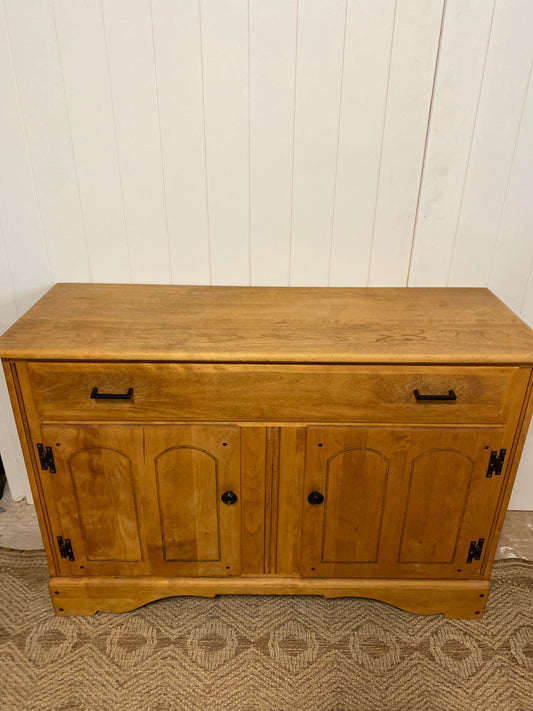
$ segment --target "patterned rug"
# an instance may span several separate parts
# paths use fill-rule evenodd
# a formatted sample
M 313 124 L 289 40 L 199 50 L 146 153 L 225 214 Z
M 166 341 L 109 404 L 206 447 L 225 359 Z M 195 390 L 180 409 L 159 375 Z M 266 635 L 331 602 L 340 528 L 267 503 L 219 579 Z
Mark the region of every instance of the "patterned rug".
M 288 711 L 298 710 L 313 711 L 531 711 L 533 707 L 533 563 L 509 560 L 494 565 L 492 591 L 482 620 L 446 620 L 441 616 L 421 617 L 369 600 L 306 597 L 225 596 L 213 599 L 185 597 L 156 602 L 130 613 L 116 615 L 100 613 L 91 618 L 62 618 L 55 616 L 48 597 L 46 568 L 43 553 L 0 550 L 0 711 L 208 711 L 212 709 Z

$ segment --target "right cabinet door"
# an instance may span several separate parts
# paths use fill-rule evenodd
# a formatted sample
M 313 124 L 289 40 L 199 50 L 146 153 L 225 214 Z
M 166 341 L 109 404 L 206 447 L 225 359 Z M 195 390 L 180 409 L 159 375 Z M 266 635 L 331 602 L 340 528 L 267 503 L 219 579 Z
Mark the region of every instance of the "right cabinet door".
M 503 475 L 487 475 L 492 452 L 499 454 L 504 446 L 501 428 L 464 428 L 458 429 L 408 428 L 309 427 L 306 431 L 301 521 L 300 574 L 306 577 L 412 577 L 427 578 L 472 577 L 480 573 L 502 487 Z

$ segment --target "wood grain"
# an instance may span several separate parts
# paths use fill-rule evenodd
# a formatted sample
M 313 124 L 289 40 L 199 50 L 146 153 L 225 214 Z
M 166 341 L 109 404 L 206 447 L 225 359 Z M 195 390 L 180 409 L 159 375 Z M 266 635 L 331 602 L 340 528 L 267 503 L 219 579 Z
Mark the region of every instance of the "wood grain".
M 137 505 L 137 494 L 140 490 L 142 442 L 142 429 L 138 427 L 75 425 L 45 426 L 32 428 L 33 450 L 36 456 L 36 442 L 41 442 L 52 450 L 56 471 L 42 470 L 36 458 L 35 467 L 42 489 L 42 496 L 49 518 L 50 546 L 57 556 L 59 573 L 63 575 L 130 575 L 149 574 L 150 570 L 145 542 L 146 517 Z M 75 560 L 58 556 L 58 536 L 71 541 Z M 121 469 L 117 471 L 117 458 Z
M 339 579 L 317 580 L 286 578 L 209 579 L 178 578 L 165 580 L 146 577 L 142 578 L 115 579 L 105 578 L 96 579 L 85 578 L 81 579 L 51 578 L 49 585 L 53 606 L 59 615 L 92 615 L 98 611 L 111 612 L 122 612 L 131 610 L 155 600 L 177 595 L 195 595 L 214 597 L 219 594 L 260 594 L 323 595 L 328 598 L 341 597 L 364 597 L 383 601 L 414 613 L 427 614 L 443 613 L 448 618 L 479 618 L 483 614 L 489 590 L 489 582 L 484 580 L 464 581 L 343 580 Z
M 242 575 L 259 575 L 264 573 L 264 560 L 266 536 L 265 504 L 266 492 L 266 428 L 257 426 L 241 427 L 241 468 L 243 475 L 241 479 L 242 523 Z
M 404 289 L 240 287 L 209 287 L 146 285 L 58 284 L 0 338 L 0 356 L 12 358 L 94 360 L 152 360 L 257 362 L 380 363 L 428 363 L 527 364 L 533 362 L 533 332 L 487 289 Z
M 151 570 L 162 575 L 205 576 L 238 575 L 241 571 L 241 522 L 242 516 L 240 440 L 239 427 L 192 426 L 153 426 L 144 427 L 144 457 L 143 468 L 145 479 L 140 488 L 144 493 L 143 501 L 150 524 L 148 536 Z M 238 497 L 234 505 L 221 502 L 222 493 L 231 491 Z
M 486 477 L 491 452 L 511 444 L 503 441 L 503 428 L 463 429 L 415 428 L 309 427 L 307 433 L 304 488 L 302 495 L 301 547 L 299 573 L 305 577 L 469 578 L 480 575 L 482 560 L 467 562 L 470 542 L 482 538 L 488 542 L 503 482 L 501 476 Z M 311 491 L 319 491 L 325 498 L 321 505 L 311 505 L 306 498 Z
M 42 430 L 44 445 L 52 447 L 56 469 L 55 473 L 42 471 L 42 479 L 47 501 L 54 504 L 53 533 L 72 540 L 77 564 L 71 567 L 68 561 L 62 560 L 65 566 L 79 570 L 80 561 L 86 559 L 88 567 L 82 569 L 91 572 L 90 561 L 96 562 L 92 572 L 98 572 L 98 562 L 107 563 L 136 561 L 142 564 L 141 535 L 136 500 L 136 491 L 139 485 L 138 474 L 138 453 L 142 445 L 142 434 L 139 428 L 95 427 L 66 427 L 44 426 Z M 135 571 L 127 565 L 124 570 Z
M 39 505 L 53 582 L 54 607 L 63 615 L 127 610 L 161 597 L 179 594 L 215 595 L 224 593 L 358 595 L 379 599 L 415 612 L 465 617 L 482 616 L 494 548 L 531 413 L 532 333 L 486 289 L 312 289 L 58 285 L 1 339 L 0 353 L 8 354 L 5 365 Z M 37 450 L 39 441 L 54 451 L 57 471 L 41 470 Z M 508 452 L 502 473 L 486 476 L 491 453 Z M 75 561 L 58 557 L 57 536 L 73 541 Z M 131 399 L 93 399 L 93 387 L 104 393 L 131 393 Z M 471 542 L 486 541 L 480 559 L 467 562 Z M 455 394 L 451 400 L 417 401 L 415 390 L 427 396 Z M 314 507 L 307 498 L 312 491 L 322 492 L 325 500 Z M 238 498 L 234 504 L 221 503 L 222 492 L 232 490 Z
M 28 402 L 32 397 L 39 418 L 44 420 L 141 421 L 145 420 L 274 422 L 278 421 L 371 422 L 501 423 L 506 420 L 518 368 L 504 367 L 338 366 L 163 364 L 123 364 L 29 363 L 20 375 Z M 132 399 L 96 400 L 89 397 L 96 386 L 99 393 L 124 394 L 133 388 Z M 453 401 L 416 401 L 414 390 L 424 395 L 447 395 L 451 388 L 457 399 Z

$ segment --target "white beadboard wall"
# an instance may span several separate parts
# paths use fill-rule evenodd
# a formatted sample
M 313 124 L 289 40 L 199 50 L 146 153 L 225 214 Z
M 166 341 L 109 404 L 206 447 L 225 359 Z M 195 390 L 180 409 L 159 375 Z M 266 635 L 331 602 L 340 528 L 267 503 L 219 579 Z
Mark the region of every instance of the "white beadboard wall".
M 347 286 L 488 286 L 533 327 L 533 3 L 529 0 L 89 0 L 0 0 L 0 331 L 4 330 L 56 281 Z M 4 382 L 0 384 L 0 448 L 14 498 L 30 495 Z M 533 433 L 528 440 L 511 507 L 533 510 Z

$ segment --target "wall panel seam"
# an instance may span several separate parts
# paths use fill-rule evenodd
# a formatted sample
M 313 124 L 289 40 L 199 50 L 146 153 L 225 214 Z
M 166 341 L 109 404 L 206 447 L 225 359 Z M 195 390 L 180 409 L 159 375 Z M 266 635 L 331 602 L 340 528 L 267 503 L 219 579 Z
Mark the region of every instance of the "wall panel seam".
M 476 103 L 475 116 L 472 128 L 462 188 L 454 234 L 448 270 L 446 285 L 449 286 L 457 243 L 457 239 L 460 225 L 466 187 L 469 171 L 470 162 L 476 129 L 480 103 L 483 87 L 485 75 L 494 19 L 496 0 L 493 0 L 492 12 L 483 63 L 483 67 L 478 95 Z
M 533 57 L 532 59 L 529 70 L 528 79 L 524 94 L 520 115 L 508 173 L 501 207 L 498 222 L 496 233 L 488 274 L 487 283 L 490 283 L 494 264 L 494 260 L 496 252 L 496 247 L 500 237 L 500 232 L 504 213 L 507 201 L 509 186 L 514 167 L 517 147 L 521 132 L 524 113 L 529 91 L 533 67 Z
M 71 151 L 74 170 L 81 221 L 83 229 L 84 242 L 90 281 L 93 281 L 92 269 L 91 266 L 85 217 L 81 195 L 78 166 L 75 153 L 70 112 L 67 95 L 64 73 L 63 58 L 57 25 L 55 5 L 55 0 L 52 0 L 51 9 L 55 38 L 57 46 L 62 89 L 63 96 L 65 104 L 65 110 L 67 122 L 70 147 Z
M 202 0 L 198 0 L 199 25 L 200 35 L 200 55 L 202 86 L 202 111 L 203 123 L 204 155 L 205 179 L 206 186 L 205 190 L 206 198 L 206 211 L 207 235 L 209 262 L 209 284 L 213 285 L 213 271 L 211 241 L 211 224 L 209 204 L 209 192 L 208 169 L 206 121 L 205 88 L 204 46 L 204 41 L 202 19 Z
M 150 0 L 150 27 L 152 43 L 152 50 L 154 70 L 154 79 L 156 102 L 157 121 L 159 138 L 160 160 L 162 185 L 163 191 L 163 198 L 165 225 L 167 240 L 168 263 L 170 279 L 170 283 L 173 284 L 172 257 L 171 253 L 170 236 L 168 218 L 167 194 L 163 153 L 163 145 L 161 125 L 160 108 L 159 101 L 160 97 L 157 68 L 157 60 L 155 46 L 155 41 L 153 17 L 153 1 Z
M 294 87 L 293 104 L 293 119 L 292 142 L 291 176 L 290 213 L 290 227 L 289 244 L 288 267 L 288 286 L 292 285 L 291 284 L 292 254 L 293 232 L 293 219 L 294 197 L 294 178 L 295 156 L 296 117 L 298 68 L 298 42 L 300 15 L 299 11 L 300 5 L 299 0 L 296 1 L 296 26 L 295 49 Z
M 250 0 L 247 1 L 247 43 L 248 81 L 247 85 L 248 93 L 248 270 L 249 272 L 248 285 L 252 285 L 252 204 L 251 165 L 252 161 L 251 152 L 251 64 L 250 20 Z
M 128 225 L 125 208 L 122 170 L 118 146 L 118 141 L 115 110 L 115 104 L 112 85 L 111 76 L 107 35 L 106 28 L 104 8 L 104 0 L 101 0 L 101 10 L 103 35 L 108 82 L 110 97 L 110 103 L 112 118 L 114 139 L 121 199 L 121 206 L 125 229 L 124 231 L 128 256 L 128 263 L 130 275 L 130 282 L 133 282 L 133 273 L 128 231 Z
M 532 280 L 533 276 L 533 262 L 532 260 L 530 267 L 525 287 L 522 298 L 519 312 L 519 316 L 522 316 L 525 306 L 526 298 L 528 294 L 530 284 Z
M 397 8 L 398 0 L 395 0 L 393 22 L 391 38 L 387 78 L 385 102 L 383 114 L 379 160 L 379 165 L 376 189 L 374 199 L 374 211 L 371 236 L 370 252 L 369 256 L 367 274 L 366 286 L 369 286 L 374 246 L 374 241 L 379 193 L 381 180 L 383 159 L 383 148 L 387 115 L 389 95 L 393 50 L 396 31 Z
M 431 131 L 434 100 L 435 96 L 435 89 L 438 77 L 445 20 L 448 0 L 444 0 L 441 19 L 439 37 L 436 55 L 433 81 L 429 105 L 428 115 L 420 175 L 414 219 L 412 232 L 409 258 L 405 286 L 409 286 L 413 258 L 416 239 L 416 234 L 419 216 L 421 195 L 425 174 L 428 144 Z
M 341 66 L 339 100 L 338 111 L 337 134 L 333 191 L 330 238 L 329 262 L 328 269 L 328 280 L 327 285 L 329 288 L 331 280 L 332 258 L 333 252 L 334 230 L 336 200 L 337 188 L 338 164 L 340 141 L 340 133 L 342 110 L 343 96 L 344 76 L 346 49 L 347 18 L 348 12 L 348 0 L 345 0 L 344 26 L 343 39 L 342 62 Z

